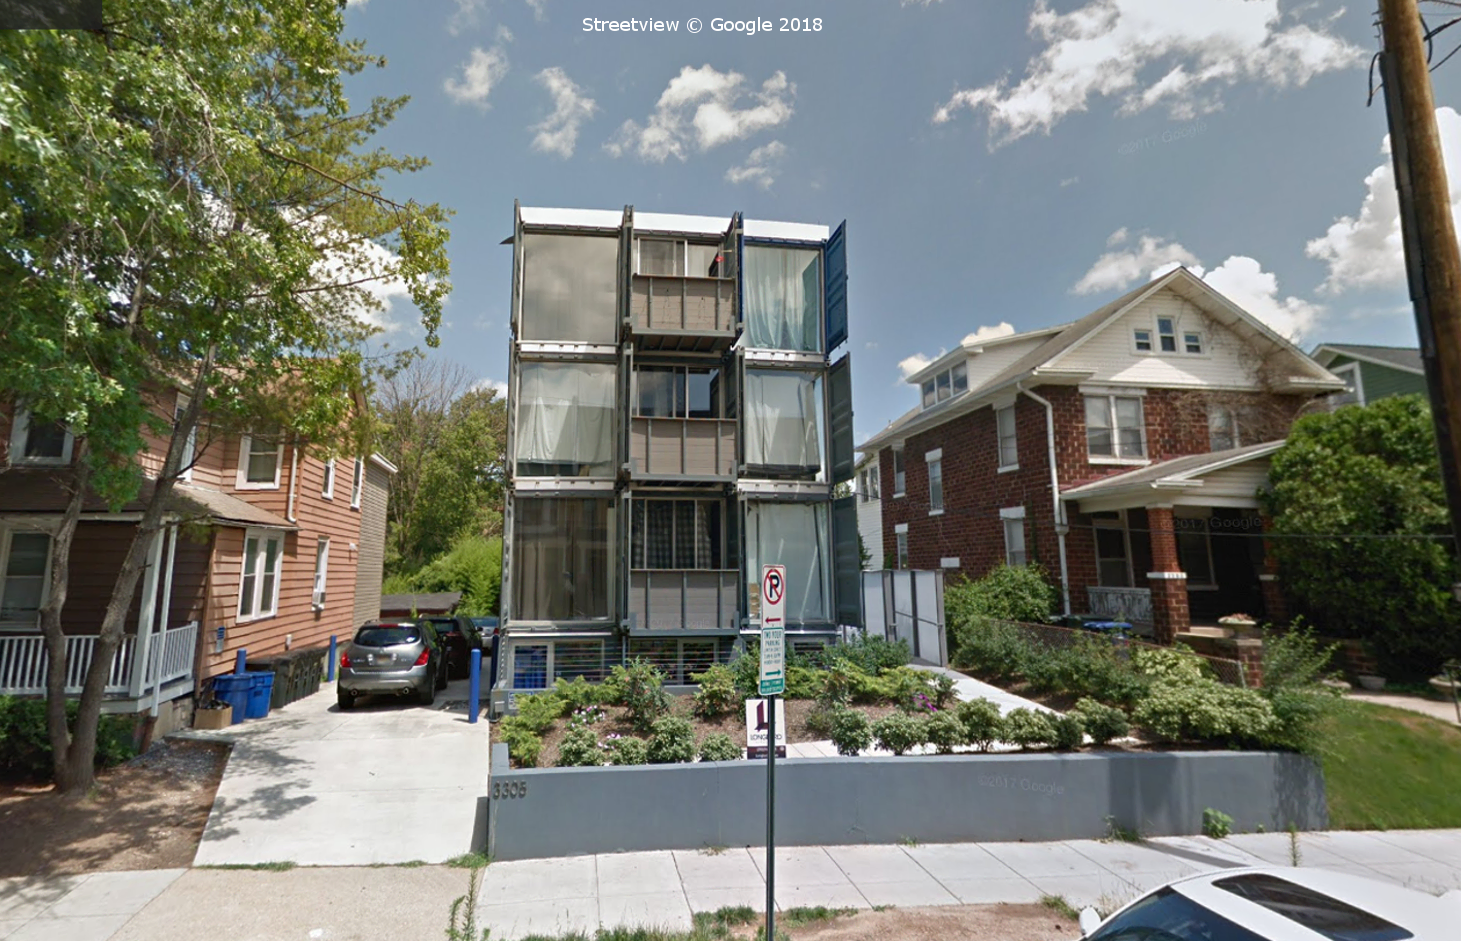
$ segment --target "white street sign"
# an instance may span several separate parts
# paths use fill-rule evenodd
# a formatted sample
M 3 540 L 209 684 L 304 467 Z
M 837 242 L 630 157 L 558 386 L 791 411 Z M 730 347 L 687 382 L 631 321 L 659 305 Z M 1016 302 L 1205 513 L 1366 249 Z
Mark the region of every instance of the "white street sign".
M 766 758 L 769 718 L 766 699 L 749 699 L 745 701 L 748 755 L 749 759 Z M 785 758 L 786 736 L 785 700 L 778 698 L 775 702 L 776 745 L 778 758 Z
M 761 618 L 759 691 L 762 696 L 778 695 L 785 692 L 784 619 L 785 593 L 787 585 L 785 567 L 780 565 L 764 565 L 761 581 Z

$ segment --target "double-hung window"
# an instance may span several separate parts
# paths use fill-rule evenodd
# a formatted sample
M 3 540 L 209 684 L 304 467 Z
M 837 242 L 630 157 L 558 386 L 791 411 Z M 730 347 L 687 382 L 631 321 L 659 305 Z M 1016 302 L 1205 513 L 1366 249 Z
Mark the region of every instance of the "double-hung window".
M 1018 469 L 1018 455 L 1015 407 L 1011 405 L 996 410 L 999 471 Z
M 323 609 L 326 600 L 327 572 L 330 541 L 328 537 L 322 537 L 318 539 L 316 555 L 312 596 L 312 604 L 315 609 Z
M 336 458 L 330 458 L 324 462 L 321 494 L 322 498 L 329 500 L 333 500 L 333 489 L 336 466 Z
M 902 448 L 894 448 L 892 452 L 894 484 L 894 498 L 904 497 L 906 491 L 906 477 L 904 465 L 904 453 Z
M 1102 395 L 1085 395 L 1085 412 L 1088 455 L 1091 459 L 1138 460 L 1146 458 L 1144 418 L 1142 400 L 1139 396 Z
M 1175 322 L 1173 318 L 1160 316 L 1157 320 L 1157 331 L 1161 352 L 1177 352 L 1177 344 Z
M 1209 446 L 1210 451 L 1221 451 L 1241 446 L 1241 438 L 1238 417 L 1236 411 L 1230 407 L 1218 405 L 1209 405 L 1208 412 Z
M 31 531 L 0 530 L 0 623 L 22 624 L 28 627 L 36 627 L 39 609 L 45 600 L 49 570 L 50 548 L 50 533 Z
M 896 567 L 901 570 L 909 568 L 909 552 L 908 529 L 907 524 L 898 524 L 895 533 Z
M 64 465 L 70 463 L 73 444 L 73 437 L 62 423 L 39 418 L 26 409 L 17 409 L 14 415 L 9 452 L 11 465 Z
M 1023 507 L 1001 509 L 1000 514 L 1004 535 L 1006 564 L 1012 566 L 1020 566 L 1028 563 L 1025 538 L 1025 512 Z
M 926 453 L 925 458 L 928 473 L 929 495 L 929 515 L 939 514 L 944 511 L 944 499 L 942 473 L 941 448 Z
M 752 348 L 785 350 L 801 352 L 821 352 L 822 308 L 821 249 L 760 246 L 747 246 L 743 282 L 745 310 L 745 343 Z
M 249 529 L 245 534 L 238 611 L 240 621 L 270 616 L 277 612 L 280 576 L 282 566 L 284 534 L 278 531 Z
M 283 442 L 280 437 L 245 434 L 241 437 L 236 485 L 238 489 L 275 489 L 279 487 L 282 466 Z

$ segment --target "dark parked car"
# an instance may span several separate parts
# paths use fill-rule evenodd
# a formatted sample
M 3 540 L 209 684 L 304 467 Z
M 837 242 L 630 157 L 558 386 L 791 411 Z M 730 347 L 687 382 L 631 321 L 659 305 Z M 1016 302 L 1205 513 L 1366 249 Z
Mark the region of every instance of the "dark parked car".
M 497 661 L 500 643 L 500 618 L 493 616 L 472 618 L 473 623 L 482 633 L 483 642 L 484 658 L 490 657 L 490 663 L 483 667 L 486 671 L 485 686 L 489 690 L 495 685 L 497 672 Z
M 446 648 L 432 624 L 408 620 L 369 621 L 359 629 L 342 654 L 337 692 L 339 709 L 351 709 L 358 697 L 371 694 L 414 695 L 423 706 L 433 704 L 436 690 L 446 687 L 447 677 Z
M 463 616 L 430 616 L 419 619 L 432 625 L 440 636 L 446 649 L 448 669 L 446 674 L 452 679 L 468 678 L 470 672 L 470 650 L 483 648 L 483 636 L 471 618 Z

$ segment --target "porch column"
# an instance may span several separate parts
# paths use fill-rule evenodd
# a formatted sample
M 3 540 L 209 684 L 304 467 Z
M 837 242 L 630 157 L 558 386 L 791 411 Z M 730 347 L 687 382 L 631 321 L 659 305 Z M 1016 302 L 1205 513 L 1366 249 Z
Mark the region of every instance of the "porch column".
M 1272 550 L 1272 542 L 1265 536 L 1263 543 L 1263 571 L 1258 575 L 1264 607 L 1265 620 L 1275 625 L 1288 624 L 1289 614 L 1278 571 L 1278 562 Z M 1261 517 L 1263 531 L 1266 535 L 1272 527 L 1272 519 L 1264 513 Z
M 1156 643 L 1170 646 L 1178 633 L 1187 631 L 1190 625 L 1187 591 L 1187 575 L 1181 568 L 1177 547 L 1173 511 L 1171 506 L 1147 507 L 1149 535 L 1153 570 L 1147 573 L 1151 595 L 1153 624 Z
M 160 528 L 153 536 L 142 581 L 139 620 L 134 640 L 133 655 L 131 659 L 128 696 L 134 699 L 140 698 L 144 687 L 146 665 L 149 661 L 152 632 L 158 598 L 158 577 L 165 534 Z M 125 647 L 118 646 L 118 656 Z

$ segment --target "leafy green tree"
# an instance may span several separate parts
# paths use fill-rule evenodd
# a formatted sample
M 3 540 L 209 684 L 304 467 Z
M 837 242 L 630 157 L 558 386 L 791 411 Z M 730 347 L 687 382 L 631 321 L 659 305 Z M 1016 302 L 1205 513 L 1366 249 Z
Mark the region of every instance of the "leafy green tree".
M 421 168 L 426 161 L 365 147 L 406 101 L 379 98 L 354 111 L 342 90 L 344 77 L 384 63 L 340 36 L 344 5 L 304 0 L 116 0 L 107 5 L 105 27 L 95 31 L 0 31 L 0 246 L 0 386 L 41 419 L 61 421 L 75 437 L 75 472 L 63 481 L 72 494 L 52 543 L 51 589 L 40 618 L 49 656 L 48 723 L 56 782 L 65 792 L 90 788 L 103 688 L 151 546 L 165 525 L 186 444 L 205 413 L 213 430 L 265 429 L 323 453 L 362 453 L 374 434 L 369 415 L 359 407 L 377 372 L 393 364 L 366 356 L 370 310 L 381 306 L 370 289 L 384 281 L 404 285 L 420 313 L 429 346 L 435 344 L 447 272 L 445 210 L 385 196 L 386 179 Z M 116 506 L 140 495 L 146 504 L 108 602 L 74 722 L 68 724 L 64 699 L 65 643 L 61 628 L 71 547 L 84 496 L 90 491 Z M 142 490 L 142 430 L 149 426 L 170 441 L 154 486 Z M 187 390 L 191 403 L 174 421 L 157 415 L 158 398 L 170 385 Z
M 499 537 L 489 538 L 467 532 L 460 536 L 449 550 L 404 580 L 409 587 L 404 590 L 422 592 L 460 591 L 463 595 L 456 612 L 471 617 L 494 615 L 498 613 L 502 568 L 502 543 Z
M 1404 678 L 1430 675 L 1445 658 L 1461 653 L 1461 608 L 1449 593 L 1455 567 L 1454 548 L 1447 540 L 1449 521 L 1428 404 L 1418 396 L 1383 398 L 1368 406 L 1347 406 L 1330 413 L 1307 415 L 1294 425 L 1285 447 L 1273 456 L 1265 505 L 1272 518 L 1272 550 L 1278 558 L 1282 584 L 1298 608 L 1322 635 L 1363 639 L 1371 646 L 1389 676 Z

